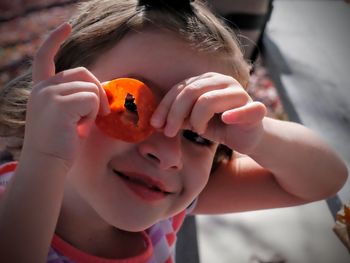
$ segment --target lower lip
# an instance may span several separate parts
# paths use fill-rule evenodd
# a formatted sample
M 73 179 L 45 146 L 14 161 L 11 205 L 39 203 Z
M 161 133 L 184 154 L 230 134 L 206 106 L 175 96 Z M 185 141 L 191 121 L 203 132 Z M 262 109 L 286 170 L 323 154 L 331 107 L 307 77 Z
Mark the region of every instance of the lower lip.
M 126 180 L 120 177 L 125 184 L 133 193 L 144 201 L 150 202 L 154 202 L 159 201 L 165 199 L 166 195 L 165 193 L 154 191 L 146 187 L 139 184 L 136 184 L 131 181 Z

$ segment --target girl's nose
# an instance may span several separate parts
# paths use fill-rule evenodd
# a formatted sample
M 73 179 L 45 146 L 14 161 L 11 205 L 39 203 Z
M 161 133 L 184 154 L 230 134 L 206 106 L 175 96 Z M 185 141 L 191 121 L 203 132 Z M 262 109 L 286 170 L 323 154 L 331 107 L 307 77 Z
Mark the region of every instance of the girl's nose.
M 172 138 L 167 137 L 161 132 L 156 132 L 147 139 L 139 144 L 139 151 L 144 158 L 151 162 L 155 165 L 160 169 L 165 170 L 178 170 L 182 168 L 183 164 L 183 157 L 181 143 L 181 136 L 176 136 Z

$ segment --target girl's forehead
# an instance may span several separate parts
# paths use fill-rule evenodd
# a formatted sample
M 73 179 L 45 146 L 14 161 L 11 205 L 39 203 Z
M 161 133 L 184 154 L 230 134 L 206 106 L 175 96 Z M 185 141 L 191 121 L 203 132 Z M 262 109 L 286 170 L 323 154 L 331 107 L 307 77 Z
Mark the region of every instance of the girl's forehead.
M 144 30 L 142 31 L 129 33 L 112 48 L 99 56 L 91 68 L 92 73 L 102 82 L 121 77 L 133 77 L 145 82 L 156 92 L 165 93 L 173 86 L 183 81 L 188 78 L 200 75 L 207 72 L 217 72 L 230 75 L 229 68 L 217 54 L 211 54 L 196 51 L 192 45 L 182 39 L 174 33 L 162 30 Z

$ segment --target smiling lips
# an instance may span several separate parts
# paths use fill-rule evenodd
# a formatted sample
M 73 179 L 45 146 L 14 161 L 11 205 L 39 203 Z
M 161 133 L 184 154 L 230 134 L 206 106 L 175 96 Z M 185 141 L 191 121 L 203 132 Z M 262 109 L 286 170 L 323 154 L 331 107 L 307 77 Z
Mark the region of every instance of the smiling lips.
M 160 182 L 153 179 L 146 175 L 133 173 L 128 173 L 128 175 L 122 173 L 118 171 L 114 170 L 114 173 L 118 175 L 129 189 L 140 198 L 145 201 L 151 202 L 163 200 L 168 195 L 172 193 L 165 190 L 164 185 Z

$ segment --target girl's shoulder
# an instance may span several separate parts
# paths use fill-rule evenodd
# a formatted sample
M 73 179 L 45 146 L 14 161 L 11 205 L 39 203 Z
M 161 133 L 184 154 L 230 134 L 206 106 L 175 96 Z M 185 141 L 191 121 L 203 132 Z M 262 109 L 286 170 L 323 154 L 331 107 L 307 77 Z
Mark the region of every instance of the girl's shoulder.
M 13 161 L 14 162 L 8 162 L 0 165 L 0 187 L 5 187 L 8 183 L 14 173 L 15 170 L 17 166 L 17 162 Z
M 17 165 L 17 162 L 9 162 L 0 165 L 0 200 L 1 200 L 6 188 L 6 186 L 9 182 L 12 176 L 13 175 Z

